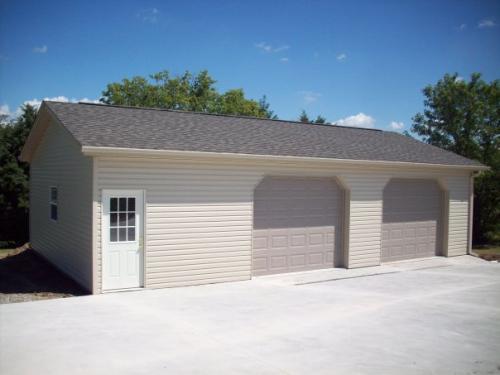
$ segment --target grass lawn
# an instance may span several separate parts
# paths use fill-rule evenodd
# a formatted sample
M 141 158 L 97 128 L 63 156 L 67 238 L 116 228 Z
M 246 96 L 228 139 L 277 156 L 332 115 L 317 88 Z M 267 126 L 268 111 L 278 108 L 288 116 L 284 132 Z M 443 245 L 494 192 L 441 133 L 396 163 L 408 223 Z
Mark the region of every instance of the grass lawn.
M 500 245 L 484 245 L 482 246 L 478 246 L 473 248 L 473 252 L 475 253 L 482 258 L 488 260 L 500 260 Z
M 20 252 L 20 250 L 16 248 L 3 248 L 1 249 L 0 250 L 0 259 L 2 259 Z

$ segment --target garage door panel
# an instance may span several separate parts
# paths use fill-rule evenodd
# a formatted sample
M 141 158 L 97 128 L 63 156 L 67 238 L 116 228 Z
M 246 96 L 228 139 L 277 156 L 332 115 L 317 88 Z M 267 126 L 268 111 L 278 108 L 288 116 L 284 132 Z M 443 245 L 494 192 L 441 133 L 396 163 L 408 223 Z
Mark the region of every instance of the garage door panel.
M 326 254 L 325 254 L 321 252 L 316 252 L 318 253 L 310 253 L 309 256 L 309 264 L 312 265 L 323 265 L 326 261 Z M 332 266 L 333 268 L 333 263 Z
M 267 236 L 263 237 L 259 237 L 255 235 L 254 234 L 253 243 L 253 250 L 256 251 L 260 250 L 261 249 L 267 249 L 268 245 Z
M 416 228 L 410 226 L 406 226 L 406 227 L 404 230 L 404 238 L 408 240 L 409 240 L 416 237 L 416 232 L 417 232 Z
M 287 263 L 287 259 L 286 255 L 283 255 L 279 256 L 273 256 L 269 259 L 271 259 L 271 268 L 274 269 L 278 270 L 279 269 L 286 269 Z
M 267 257 L 262 257 L 254 256 L 253 258 L 252 265 L 253 263 L 253 268 L 257 270 L 265 270 L 268 268 L 267 261 Z
M 302 267 L 306 265 L 306 255 L 304 254 L 298 254 L 296 255 L 291 255 L 290 258 L 290 266 L 293 267 Z
M 441 231 L 442 195 L 437 182 L 430 180 L 406 180 L 392 179 L 384 190 L 383 205 L 383 215 L 381 251 L 381 261 L 390 261 L 430 256 L 435 255 L 439 250 Z
M 306 246 L 307 242 L 307 235 L 305 234 L 294 234 L 296 235 L 291 235 L 291 239 L 290 246 L 294 247 L 301 246 L 301 247 Z
M 338 220 L 338 216 L 333 214 L 326 214 L 319 212 L 315 213 L 313 212 L 306 216 L 303 211 L 296 208 L 294 209 L 288 209 L 288 211 L 284 211 L 279 213 L 271 212 L 267 215 L 258 216 L 253 218 L 256 222 L 254 229 L 289 228 L 319 227 L 328 226 L 335 226 Z
M 268 177 L 255 189 L 254 204 L 253 259 L 253 274 L 258 275 L 333 267 L 334 254 L 338 239 L 335 234 L 338 230 L 340 199 L 340 189 L 333 179 L 325 178 L 314 178 Z
M 325 242 L 326 244 L 330 244 L 334 245 L 335 243 L 335 231 L 330 232 L 326 233 Z

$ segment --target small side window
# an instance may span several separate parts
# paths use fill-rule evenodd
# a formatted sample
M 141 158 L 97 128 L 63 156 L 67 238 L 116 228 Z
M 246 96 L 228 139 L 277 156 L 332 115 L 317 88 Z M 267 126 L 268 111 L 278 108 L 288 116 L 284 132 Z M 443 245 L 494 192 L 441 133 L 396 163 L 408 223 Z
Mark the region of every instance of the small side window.
M 50 218 L 55 221 L 59 220 L 58 219 L 58 191 L 57 187 L 50 187 L 50 197 L 49 201 L 50 209 Z

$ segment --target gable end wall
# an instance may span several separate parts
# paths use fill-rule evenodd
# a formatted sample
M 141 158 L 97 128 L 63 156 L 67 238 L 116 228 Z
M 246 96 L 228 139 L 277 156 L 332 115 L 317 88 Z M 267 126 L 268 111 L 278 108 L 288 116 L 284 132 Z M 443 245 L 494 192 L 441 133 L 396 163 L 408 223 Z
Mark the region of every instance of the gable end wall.
M 87 290 L 92 290 L 92 158 L 82 155 L 80 146 L 64 128 L 52 121 L 46 131 L 35 153 L 30 166 L 30 241 L 33 249 L 39 253 L 58 268 L 76 281 Z M 50 217 L 49 195 L 51 186 L 56 186 L 58 190 L 58 221 L 53 221 Z

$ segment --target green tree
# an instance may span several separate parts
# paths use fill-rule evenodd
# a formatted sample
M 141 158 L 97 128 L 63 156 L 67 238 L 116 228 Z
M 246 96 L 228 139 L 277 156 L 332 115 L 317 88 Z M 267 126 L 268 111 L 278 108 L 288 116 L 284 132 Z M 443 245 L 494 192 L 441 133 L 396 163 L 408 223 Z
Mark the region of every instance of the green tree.
M 299 117 L 299 121 L 303 123 L 318 124 L 326 124 L 326 118 L 325 118 L 320 115 L 317 116 L 315 120 L 311 120 L 304 109 L 302 111 Z
M 320 115 L 318 115 L 316 119 L 315 119 L 313 123 L 318 124 L 326 124 L 326 118 L 325 118 Z
M 265 95 L 259 100 L 259 104 L 260 110 L 263 115 L 263 117 L 271 119 L 278 119 L 278 116 L 270 109 L 270 105 L 268 101 L 267 102 L 267 98 Z
M 302 110 L 302 111 L 299 117 L 299 121 L 303 123 L 309 123 L 311 122 L 305 110 Z
M 241 115 L 268 118 L 277 118 L 270 106 L 265 96 L 259 101 L 246 98 L 243 89 L 232 89 L 220 94 L 214 86 L 216 82 L 206 70 L 194 75 L 188 71 L 181 75 L 172 77 L 168 71 L 162 71 L 151 75 L 147 78 L 138 76 L 131 79 L 124 79 L 120 82 L 110 83 L 103 92 L 101 101 L 107 104 L 152 107 L 222 114 Z
M 246 99 L 242 89 L 233 89 L 226 92 L 218 97 L 215 101 L 214 105 L 208 112 L 233 115 L 240 115 L 266 118 L 267 114 L 263 110 L 257 101 Z
M 16 120 L 5 122 L 0 127 L 0 241 L 9 241 L 20 242 L 28 240 L 28 213 L 29 203 L 28 190 L 29 168 L 26 163 L 20 162 L 18 158 L 28 135 L 35 121 L 37 109 L 30 105 L 24 105 L 21 114 Z
M 466 157 L 480 161 L 491 168 L 475 179 L 474 226 L 473 237 L 475 243 L 484 243 L 498 238 L 500 230 L 500 80 L 495 80 L 489 83 L 485 82 L 478 73 L 473 73 L 469 81 L 459 79 L 457 74 L 447 74 L 434 85 L 430 85 L 424 88 L 424 112 L 416 114 L 413 119 L 412 131 L 422 137 L 424 141 Z

